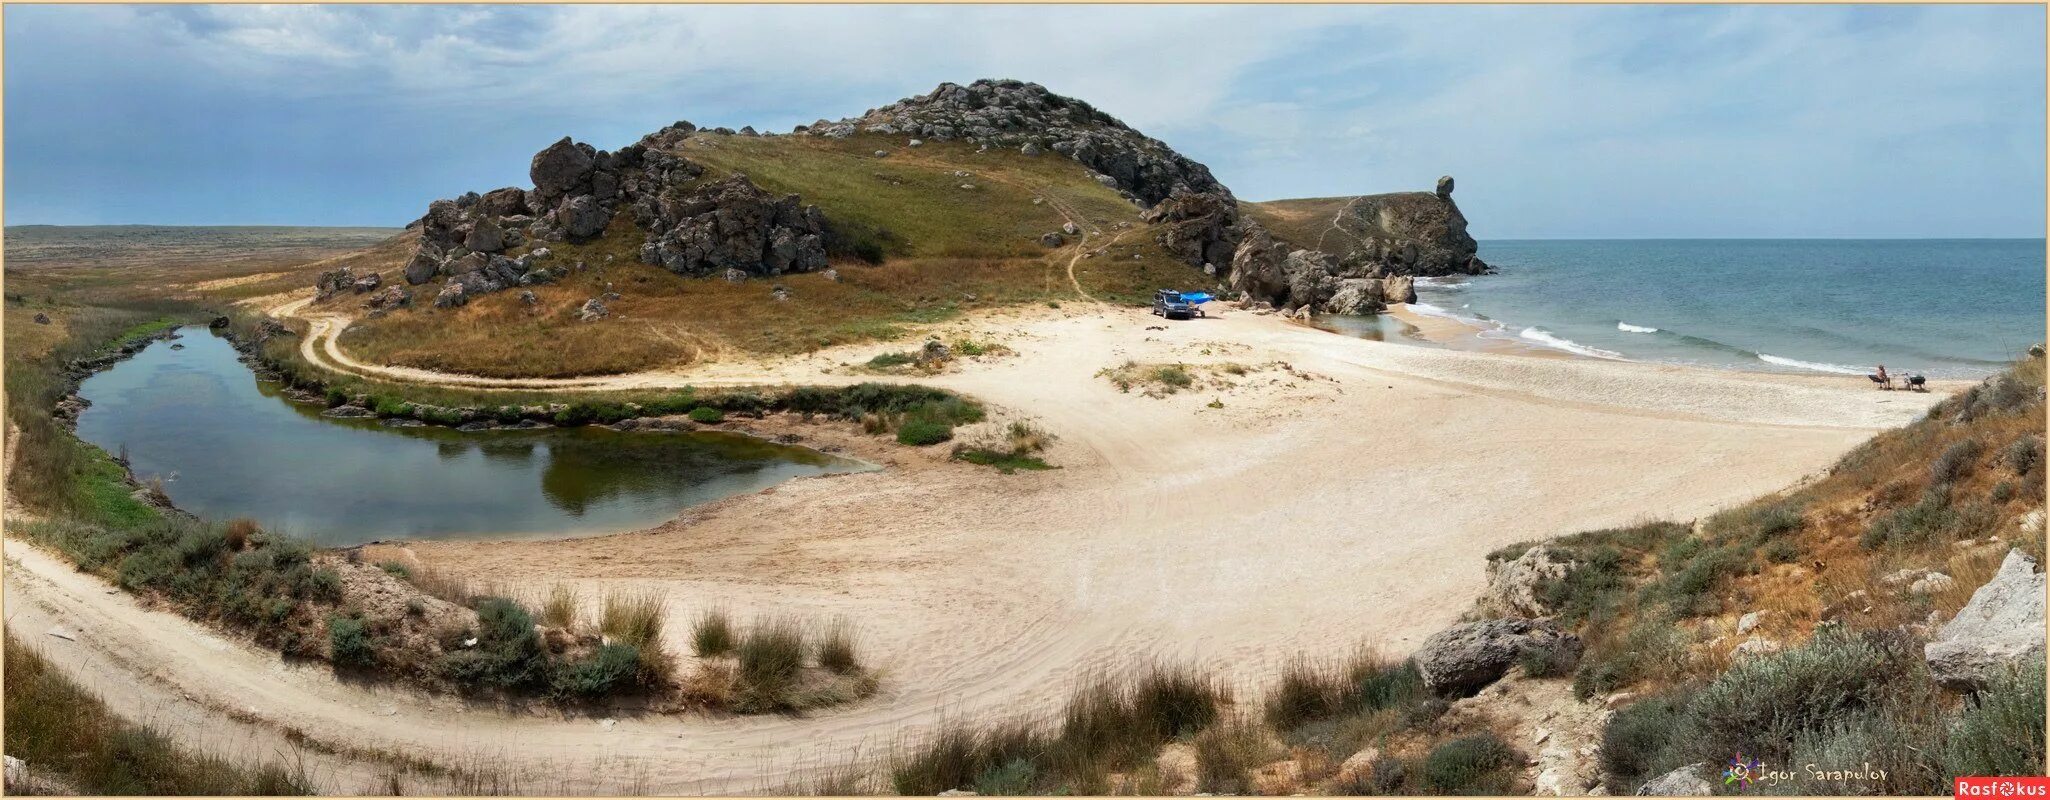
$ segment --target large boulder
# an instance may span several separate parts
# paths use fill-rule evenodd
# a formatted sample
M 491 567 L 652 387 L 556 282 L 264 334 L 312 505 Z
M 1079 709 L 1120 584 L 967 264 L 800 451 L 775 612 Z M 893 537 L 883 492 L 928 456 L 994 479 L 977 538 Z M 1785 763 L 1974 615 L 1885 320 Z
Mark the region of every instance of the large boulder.
M 1385 308 L 1383 293 L 1383 280 L 1375 278 L 1347 278 L 1337 280 L 1337 287 L 1322 305 L 1323 313 L 1350 315 L 1369 315 L 1378 313 Z
M 1413 303 L 1417 301 L 1414 279 L 1410 276 L 1392 275 L 1383 279 L 1383 289 L 1384 301 L 1391 304 L 1404 303 Z
M 589 182 L 597 166 L 597 152 L 589 144 L 577 143 L 567 136 L 539 152 L 533 158 L 530 165 L 530 176 L 539 199 L 545 203 L 551 203 L 564 195 L 573 193 L 580 188 L 588 188 Z
M 2018 550 L 2010 551 L 1996 575 L 1976 591 L 1966 606 L 1925 645 L 1924 656 L 1933 677 L 1943 685 L 1960 690 L 1976 690 L 2019 664 L 2042 660 L 2045 656 L 2045 574 L 2037 570 L 2035 562 Z
M 1577 636 L 1561 630 L 1549 620 L 1507 618 L 1455 625 L 1428 638 L 1412 656 L 1427 688 L 1440 696 L 1455 697 L 1470 696 L 1498 679 L 1528 650 L 1577 656 L 1582 646 Z
M 420 285 L 430 281 L 442 270 L 444 255 L 439 249 L 430 243 L 423 241 L 403 269 L 403 277 L 409 285 Z
M 611 220 L 611 212 L 603 207 L 594 195 L 567 196 L 553 212 L 556 226 L 567 239 L 574 242 L 588 241 L 602 233 Z
M 504 230 L 500 227 L 496 219 L 491 217 L 484 217 L 473 224 L 469 233 L 465 238 L 463 244 L 465 248 L 473 252 L 494 253 L 504 250 L 506 246 L 506 238 Z
M 1482 606 L 1498 613 L 1526 617 L 1542 617 L 1551 615 L 1555 611 L 1544 597 L 1545 587 L 1564 579 L 1574 565 L 1562 552 L 1542 543 L 1526 550 L 1513 559 L 1488 559 L 1486 568 L 1487 582 L 1481 601 Z

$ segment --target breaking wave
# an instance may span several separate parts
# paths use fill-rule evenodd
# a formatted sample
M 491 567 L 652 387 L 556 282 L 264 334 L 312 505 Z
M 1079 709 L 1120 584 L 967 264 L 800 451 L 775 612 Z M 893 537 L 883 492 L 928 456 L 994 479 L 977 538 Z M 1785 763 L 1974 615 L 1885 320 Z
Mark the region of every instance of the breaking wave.
M 1637 333 L 1656 333 L 1661 330 L 1655 327 L 1641 326 L 1631 324 L 1620 320 L 1617 324 L 1617 329 L 1624 332 Z
M 1854 367 L 1825 363 L 1805 361 L 1762 353 L 1757 353 L 1756 357 L 1761 361 L 1781 366 L 1835 374 L 1854 375 L 1864 375 L 1865 371 Z
M 1527 327 L 1519 333 L 1520 338 L 1548 347 L 1580 355 L 1615 360 L 1624 360 L 1623 355 L 1616 352 L 1584 345 L 1555 335 L 1538 327 Z

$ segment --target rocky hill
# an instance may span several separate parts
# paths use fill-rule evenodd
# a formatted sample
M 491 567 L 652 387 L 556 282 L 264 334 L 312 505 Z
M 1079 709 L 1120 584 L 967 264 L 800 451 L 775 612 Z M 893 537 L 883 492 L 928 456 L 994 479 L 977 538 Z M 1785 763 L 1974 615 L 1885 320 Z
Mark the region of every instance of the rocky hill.
M 765 296 L 776 302 L 846 293 L 797 291 L 790 276 L 831 272 L 834 284 L 861 274 L 874 297 L 787 309 L 816 326 L 878 327 L 876 319 L 842 319 L 865 305 L 947 311 L 994 296 L 1028 299 L 1066 282 L 1097 298 L 1141 303 L 1159 285 L 1237 293 L 1292 313 L 1371 313 L 1409 298 L 1408 276 L 1484 269 L 1448 191 L 1355 198 L 1329 224 L 1340 236 L 1312 235 L 1303 221 L 1327 200 L 1243 204 L 1201 164 L 1086 103 L 1019 80 L 951 84 L 841 121 L 820 120 L 783 135 L 674 123 L 614 152 L 564 138 L 535 153 L 528 166 L 532 187 L 506 187 L 433 202 L 409 230 L 411 254 L 397 270 L 355 263 L 319 276 L 323 302 L 366 306 L 376 317 L 354 335 L 366 351 L 416 366 L 492 373 L 496 368 L 450 350 L 450 327 L 424 308 L 459 309 L 501 292 L 520 301 L 492 299 L 489 317 L 533 323 L 537 342 L 594 336 L 569 326 L 611 317 L 633 281 L 642 297 L 720 294 L 632 270 L 636 264 L 686 278 L 722 278 L 736 297 Z M 650 305 L 629 314 L 680 326 L 664 340 L 706 339 L 704 350 L 731 347 L 753 315 L 694 315 Z M 1014 274 L 963 280 L 965 265 L 944 259 L 999 263 Z M 620 365 L 645 362 L 664 348 L 650 344 Z M 722 319 L 730 328 L 706 332 L 693 319 Z M 909 286 L 956 288 L 906 298 Z M 1051 281 L 1045 272 L 1056 265 L 1071 275 Z M 771 279 L 768 289 L 748 289 L 755 279 Z

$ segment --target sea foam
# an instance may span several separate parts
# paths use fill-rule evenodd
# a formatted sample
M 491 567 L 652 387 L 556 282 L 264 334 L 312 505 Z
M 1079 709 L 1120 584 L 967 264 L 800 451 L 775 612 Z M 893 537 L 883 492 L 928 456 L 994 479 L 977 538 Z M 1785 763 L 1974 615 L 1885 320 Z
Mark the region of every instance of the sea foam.
M 1758 353 L 1757 358 L 1765 362 L 1782 366 L 1828 373 L 1850 375 L 1863 375 L 1866 371 L 1853 367 L 1833 364 L 1805 361 L 1762 353 Z
M 1659 332 L 1659 328 L 1653 327 L 1634 325 L 1620 320 L 1617 324 L 1617 329 L 1624 332 L 1639 333 L 1654 333 Z
M 1536 327 L 1527 327 L 1519 333 L 1520 338 L 1548 347 L 1580 355 L 1615 360 L 1624 360 L 1623 355 L 1616 352 L 1589 346 L 1561 337 Z

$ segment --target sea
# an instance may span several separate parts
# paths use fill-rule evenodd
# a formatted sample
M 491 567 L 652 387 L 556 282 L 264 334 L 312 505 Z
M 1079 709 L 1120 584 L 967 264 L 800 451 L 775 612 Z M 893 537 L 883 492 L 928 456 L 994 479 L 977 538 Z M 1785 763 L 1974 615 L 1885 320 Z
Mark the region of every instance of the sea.
M 2045 338 L 2045 242 L 2041 239 L 1895 239 L 1720 240 L 1482 240 L 1479 254 L 1498 274 L 1420 280 L 1415 312 L 1456 318 L 1483 328 L 1482 337 L 1597 358 L 1674 363 L 1755 371 L 1863 375 L 1883 363 L 1892 374 L 1923 374 L 1933 378 L 1979 378 L 1997 371 Z

